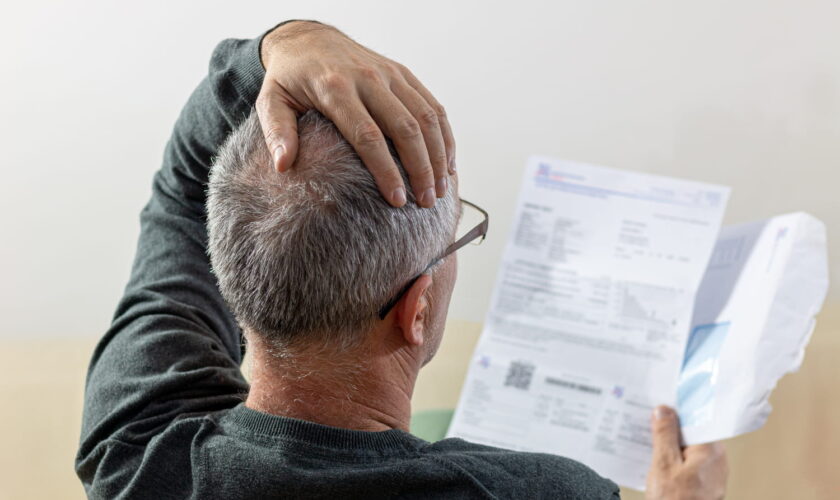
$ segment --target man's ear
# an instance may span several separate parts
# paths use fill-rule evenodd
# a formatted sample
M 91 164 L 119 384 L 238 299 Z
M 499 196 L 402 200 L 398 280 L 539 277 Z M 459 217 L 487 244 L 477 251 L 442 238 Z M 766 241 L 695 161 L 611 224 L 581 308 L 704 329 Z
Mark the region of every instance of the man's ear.
M 428 310 L 429 302 L 427 296 L 427 292 L 432 282 L 431 276 L 427 274 L 423 274 L 417 279 L 403 296 L 396 304 L 396 319 L 397 325 L 402 331 L 406 342 L 413 345 L 420 346 L 423 344 L 426 315 L 430 312 Z

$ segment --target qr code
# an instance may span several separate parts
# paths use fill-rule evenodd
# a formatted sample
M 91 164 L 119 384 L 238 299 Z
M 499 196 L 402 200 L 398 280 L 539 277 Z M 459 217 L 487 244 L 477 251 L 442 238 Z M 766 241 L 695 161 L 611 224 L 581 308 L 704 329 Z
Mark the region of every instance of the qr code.
M 530 387 L 535 367 L 534 365 L 526 362 L 518 361 L 513 361 L 509 366 L 505 380 L 504 385 L 527 391 Z

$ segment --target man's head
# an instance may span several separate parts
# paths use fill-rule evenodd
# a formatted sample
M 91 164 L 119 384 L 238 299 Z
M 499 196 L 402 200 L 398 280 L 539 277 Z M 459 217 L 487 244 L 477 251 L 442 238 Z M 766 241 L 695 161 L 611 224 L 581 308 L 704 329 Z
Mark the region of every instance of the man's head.
M 430 354 L 439 341 L 456 272 L 453 256 L 416 282 L 384 320 L 377 318 L 377 312 L 453 241 L 460 209 L 454 182 L 433 208 L 419 208 L 410 197 L 404 208 L 392 208 L 380 195 L 372 175 L 330 121 L 312 110 L 299 118 L 299 152 L 294 168 L 282 174 L 275 171 L 255 114 L 234 131 L 221 149 L 212 170 L 208 198 L 209 251 L 222 293 L 245 330 L 278 351 L 315 344 L 347 349 L 360 344 L 380 321 L 403 330 L 421 328 L 420 332 L 403 332 L 433 339 Z

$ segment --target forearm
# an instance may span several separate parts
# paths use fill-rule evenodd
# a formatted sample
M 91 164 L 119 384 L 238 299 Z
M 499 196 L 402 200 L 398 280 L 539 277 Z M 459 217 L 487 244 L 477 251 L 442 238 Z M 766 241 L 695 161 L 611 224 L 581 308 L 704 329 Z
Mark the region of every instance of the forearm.
M 112 325 L 97 347 L 90 365 L 86 389 L 82 436 L 77 464 L 82 477 L 96 465 L 85 461 L 99 444 L 111 438 L 140 445 L 179 414 L 187 412 L 208 411 L 234 405 L 247 386 L 239 370 L 240 357 L 240 331 L 219 292 L 206 254 L 205 191 L 212 157 L 231 130 L 250 113 L 265 74 L 259 60 L 259 39 L 243 41 L 227 40 L 215 48 L 208 75 L 196 89 L 178 119 L 166 148 L 162 167 L 155 176 L 151 199 L 141 214 L 141 233 L 129 283 L 116 311 Z

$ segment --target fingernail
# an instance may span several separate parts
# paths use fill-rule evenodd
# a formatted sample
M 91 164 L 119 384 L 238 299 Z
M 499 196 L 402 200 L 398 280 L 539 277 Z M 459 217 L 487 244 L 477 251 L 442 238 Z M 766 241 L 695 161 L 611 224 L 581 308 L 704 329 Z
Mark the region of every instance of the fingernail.
M 455 158 L 454 153 L 449 159 L 449 169 L 450 173 L 454 173 L 456 170 Z
M 436 196 L 435 193 L 435 189 L 430 187 L 425 190 L 420 197 L 420 201 L 421 205 L 430 207 L 434 205 L 435 200 Z
M 393 191 L 392 196 L 392 203 L 398 206 L 403 206 L 406 202 L 406 190 L 402 187 L 398 187 Z
M 448 181 L 446 177 L 442 177 L 437 180 L 436 185 L 437 197 L 444 197 L 446 193 L 448 186 Z
M 282 160 L 285 153 L 285 147 L 282 143 L 277 145 L 274 149 L 273 155 L 274 167 L 278 172 L 282 172 L 283 170 L 280 165 Z
M 657 407 L 654 411 L 653 415 L 656 420 L 659 420 L 670 417 L 671 412 L 669 411 L 671 410 L 666 407 Z

